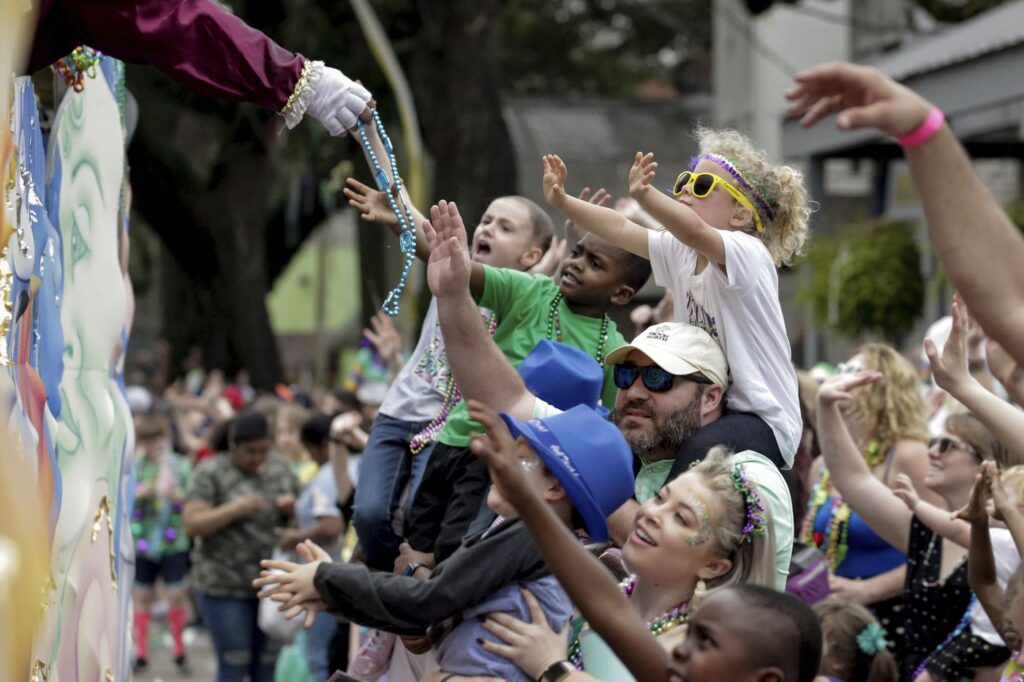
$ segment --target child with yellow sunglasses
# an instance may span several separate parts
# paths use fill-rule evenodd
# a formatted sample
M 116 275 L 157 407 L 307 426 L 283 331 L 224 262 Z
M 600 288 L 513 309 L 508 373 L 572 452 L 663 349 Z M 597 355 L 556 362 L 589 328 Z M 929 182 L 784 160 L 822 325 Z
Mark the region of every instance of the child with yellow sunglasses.
M 612 210 L 579 201 L 565 192 L 566 166 L 558 156 L 544 156 L 544 191 L 547 202 L 577 225 L 615 245 L 651 260 L 656 283 L 672 291 L 675 302 L 674 320 L 705 328 L 722 346 L 731 368 L 727 415 L 694 433 L 677 458 L 699 458 L 709 447 L 719 444 L 758 451 L 783 468 L 791 467 L 802 430 L 795 373 L 790 360 L 790 348 L 778 295 L 778 268 L 800 252 L 807 237 L 810 208 L 801 173 L 789 167 L 771 165 L 746 137 L 735 131 L 701 128 L 696 132 L 700 151 L 689 169 L 679 174 L 670 195 L 651 186 L 658 167 L 651 154 L 637 153 L 629 175 L 629 194 L 665 228 L 661 231 L 648 230 Z

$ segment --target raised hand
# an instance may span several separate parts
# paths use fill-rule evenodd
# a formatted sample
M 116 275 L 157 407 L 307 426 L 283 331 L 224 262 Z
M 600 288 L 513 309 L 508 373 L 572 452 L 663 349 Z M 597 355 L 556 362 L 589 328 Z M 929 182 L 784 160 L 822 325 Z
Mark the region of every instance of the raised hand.
M 443 202 L 431 208 L 431 222 L 424 222 L 422 226 L 432 253 L 428 261 L 427 274 L 428 285 L 433 295 L 439 298 L 455 295 L 468 290 L 472 265 L 466 240 L 465 229 L 455 205 Z
M 961 519 L 970 523 L 975 526 L 987 526 L 989 515 L 987 509 L 987 503 L 989 492 L 990 469 L 984 465 L 989 462 L 983 462 L 980 472 L 976 476 L 969 498 L 965 506 L 951 514 L 953 519 Z
M 497 486 L 503 498 L 512 504 L 529 496 L 532 492 L 516 452 L 517 446 L 504 422 L 496 412 L 479 401 L 469 400 L 468 405 L 471 418 L 484 426 L 485 435 L 473 433 L 470 449 L 475 456 L 484 462 L 488 468 L 492 483 Z
M 589 187 L 584 187 L 578 196 L 579 199 L 598 206 L 606 206 L 611 200 L 611 194 L 607 192 L 604 188 L 600 188 L 591 195 L 591 191 Z M 574 244 L 582 238 L 584 232 L 571 220 L 566 220 L 564 226 L 566 237 L 566 242 Z
M 832 113 L 837 113 L 837 126 L 844 130 L 872 127 L 894 137 L 903 136 L 917 128 L 926 118 L 931 108 L 928 102 L 908 88 L 894 81 L 876 68 L 843 62 L 832 62 L 809 69 L 795 76 L 795 86 L 785 94 L 793 103 L 788 112 L 791 116 L 799 116 L 802 126 L 811 126 Z
M 855 389 L 882 379 L 881 373 L 870 370 L 863 370 L 858 372 L 835 375 L 823 383 L 819 389 L 818 398 L 820 406 L 830 406 L 848 402 L 853 398 L 851 392 Z
M 362 183 L 354 178 L 350 177 L 346 179 L 346 186 L 342 191 L 347 198 L 350 206 L 359 212 L 361 220 L 383 224 L 393 231 L 400 231 L 400 226 L 398 220 L 391 208 L 385 193 Z
M 969 321 L 966 314 L 966 309 L 962 308 L 960 303 L 955 301 L 952 305 L 951 312 L 953 320 L 951 330 L 940 357 L 933 341 L 927 338 L 924 343 L 925 352 L 930 362 L 935 382 L 942 388 L 955 396 L 971 379 L 968 366 L 968 356 L 966 346 Z
M 391 317 L 379 310 L 371 319 L 371 329 L 364 329 L 363 333 L 375 347 L 380 358 L 390 367 L 401 363 L 402 339 Z
M 893 493 L 913 512 L 917 508 L 920 498 L 910 477 L 903 473 L 900 473 L 895 476 L 894 482 Z
M 567 239 L 560 239 L 556 236 L 552 238 L 551 244 L 539 261 L 527 271 L 530 274 L 538 274 L 550 276 L 554 277 L 564 259 L 567 243 Z M 567 226 L 572 221 L 566 221 Z
M 629 195 L 640 203 L 646 195 L 656 174 L 657 163 L 653 159 L 653 153 L 644 154 L 638 151 L 635 157 L 634 162 L 629 172 Z
M 564 204 L 566 198 L 565 183 L 567 176 L 567 168 L 564 162 L 556 155 L 546 155 L 542 158 L 543 166 L 543 191 L 545 199 L 550 205 L 557 209 Z
M 982 462 L 982 470 L 988 474 L 986 479 L 988 486 L 988 493 L 993 503 L 992 515 L 996 520 L 1005 521 L 1005 513 L 1014 508 L 1014 501 L 1007 493 L 1001 481 L 1001 473 L 994 463 L 986 462 Z

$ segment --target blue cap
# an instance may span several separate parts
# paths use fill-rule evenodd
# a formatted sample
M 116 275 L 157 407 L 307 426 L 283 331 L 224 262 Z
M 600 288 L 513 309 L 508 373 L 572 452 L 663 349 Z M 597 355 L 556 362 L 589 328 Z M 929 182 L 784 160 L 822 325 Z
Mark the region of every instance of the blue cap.
M 540 341 L 520 364 L 518 370 L 528 390 L 545 402 L 561 410 L 566 410 L 577 405 L 597 406 L 600 400 L 604 379 L 603 370 L 595 359 L 580 349 L 558 342 L 545 339 Z
M 632 451 L 618 428 L 589 407 L 579 405 L 561 414 L 541 420 L 519 421 L 507 413 L 501 415 L 514 437 L 523 436 L 541 460 L 566 490 L 575 508 L 584 520 L 589 535 L 596 541 L 603 542 L 609 540 L 606 519 L 633 495 L 634 484 Z

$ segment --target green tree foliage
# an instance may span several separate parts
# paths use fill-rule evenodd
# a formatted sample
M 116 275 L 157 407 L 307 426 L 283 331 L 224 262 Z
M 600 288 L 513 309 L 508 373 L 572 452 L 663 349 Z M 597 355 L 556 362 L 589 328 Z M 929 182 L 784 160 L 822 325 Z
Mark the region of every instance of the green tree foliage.
M 923 312 L 925 285 L 920 266 L 921 252 L 908 223 L 885 222 L 864 226 L 854 226 L 847 235 L 817 238 L 799 267 L 808 269 L 809 273 L 799 293 L 800 300 L 810 304 L 815 317 L 821 322 L 850 337 L 860 337 L 870 333 L 894 340 L 909 331 Z
M 711 42 L 712 0 L 508 0 L 503 5 L 497 20 L 499 59 L 506 91 L 521 93 L 567 92 L 628 95 L 634 93 L 638 84 L 650 80 L 669 82 L 678 80 L 688 59 L 708 52 Z

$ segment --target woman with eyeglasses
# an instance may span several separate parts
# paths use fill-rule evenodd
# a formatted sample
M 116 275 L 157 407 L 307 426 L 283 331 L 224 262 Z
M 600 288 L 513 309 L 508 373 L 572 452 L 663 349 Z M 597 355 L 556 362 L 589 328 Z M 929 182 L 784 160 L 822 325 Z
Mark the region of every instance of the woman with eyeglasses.
M 898 658 L 902 655 L 903 637 L 900 617 L 906 558 L 904 553 L 875 532 L 836 488 L 828 461 L 819 457 L 812 466 L 810 474 L 812 488 L 801 534 L 801 541 L 817 546 L 829 564 L 831 592 L 838 597 L 869 607 L 887 630 L 890 642 Z M 898 475 L 905 475 L 921 490 L 928 465 L 925 411 L 918 387 L 914 367 L 893 348 L 884 344 L 870 343 L 862 346 L 850 360 L 836 368 L 842 376 L 866 370 L 878 372 L 884 379 L 861 389 L 842 407 L 842 419 L 866 468 L 883 486 L 893 489 Z M 942 505 L 941 499 L 933 493 L 924 492 L 927 501 Z M 826 446 L 819 435 L 819 444 L 824 453 Z
M 651 231 L 610 209 L 577 200 L 566 192 L 567 167 L 557 155 L 544 157 L 544 192 L 547 202 L 578 226 L 623 249 L 650 260 L 656 282 L 674 295 L 674 321 L 698 326 L 712 335 L 725 351 L 731 371 L 727 413 L 719 421 L 722 430 L 735 421 L 748 430 L 751 420 L 757 429 L 757 442 L 743 444 L 788 470 L 792 465 L 802 432 L 796 378 L 779 297 L 778 269 L 800 254 L 808 235 L 810 204 L 801 174 L 791 167 L 769 163 L 765 153 L 737 131 L 702 128 L 696 131 L 700 154 L 677 178 L 669 193 L 653 186 L 657 165 L 652 154 L 637 153 L 629 175 L 630 196 L 666 229 Z
M 984 654 L 983 645 L 958 647 L 970 631 L 973 597 L 967 582 L 966 551 L 931 531 L 872 471 L 843 416 L 861 392 L 885 377 L 878 371 L 862 369 L 837 375 L 823 384 L 818 397 L 818 429 L 825 463 L 831 473 L 831 480 L 846 502 L 878 536 L 907 556 L 902 616 L 905 634 L 905 650 L 902 660 L 903 679 L 917 682 L 973 678 L 972 665 L 978 666 Z M 931 443 L 928 453 L 929 463 L 922 487 L 940 497 L 947 509 L 954 510 L 965 506 L 982 460 L 993 460 L 1000 466 L 1007 466 L 1008 452 L 977 417 L 967 412 L 950 416 L 945 422 L 945 433 Z

